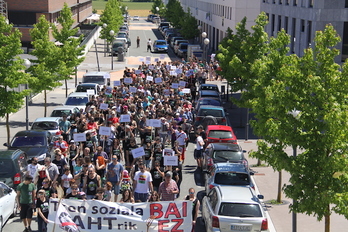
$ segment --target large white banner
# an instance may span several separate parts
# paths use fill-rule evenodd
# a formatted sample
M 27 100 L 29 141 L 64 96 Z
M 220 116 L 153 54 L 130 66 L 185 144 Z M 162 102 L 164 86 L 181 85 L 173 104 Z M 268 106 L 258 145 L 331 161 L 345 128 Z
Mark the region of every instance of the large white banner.
M 54 232 L 69 231 L 93 232 L 98 231 L 104 232 L 109 231 L 132 231 L 153 232 L 176 231 L 184 232 L 191 231 L 192 223 L 192 201 L 173 201 L 169 202 L 163 201 L 159 202 L 135 203 L 119 203 L 94 200 L 75 200 L 63 199 L 59 201 L 58 199 L 51 199 L 50 203 L 49 216 L 48 231 Z

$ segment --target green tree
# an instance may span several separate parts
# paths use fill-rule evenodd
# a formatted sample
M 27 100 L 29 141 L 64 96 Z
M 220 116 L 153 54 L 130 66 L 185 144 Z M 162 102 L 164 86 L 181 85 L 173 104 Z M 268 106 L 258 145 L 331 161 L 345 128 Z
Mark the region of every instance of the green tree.
M 286 196 L 295 200 L 294 204 L 290 206 L 292 211 L 316 216 L 318 220 L 325 219 L 325 231 L 330 232 L 330 215 L 334 212 L 341 214 L 348 218 L 348 199 L 345 197 L 348 191 L 348 175 L 339 173 L 348 173 L 348 146 L 346 142 L 348 135 L 348 126 L 347 121 L 348 117 L 347 92 L 348 85 L 347 64 L 340 66 L 334 61 L 339 52 L 335 47 L 340 40 L 332 25 L 327 25 L 324 31 L 318 31 L 314 40 L 316 47 L 306 49 L 303 57 L 299 58 L 294 55 L 286 57 L 274 56 L 266 62 L 254 63 L 253 72 L 259 74 L 253 91 L 264 89 L 262 94 L 253 103 L 253 111 L 258 112 L 263 112 L 268 115 L 268 119 L 258 122 L 260 131 L 264 132 L 265 141 L 259 141 L 259 151 L 254 153 L 259 158 L 264 160 L 274 167 L 284 169 L 291 174 L 290 183 L 283 188 Z M 297 157 L 289 156 L 282 151 L 286 145 L 303 150 Z M 301 113 L 295 118 L 288 113 L 294 109 Z M 267 110 L 260 110 L 264 106 Z
M 78 33 L 78 28 L 72 28 L 74 21 L 72 17 L 72 13 L 70 8 L 68 7 L 67 3 L 64 3 L 64 6 L 60 13 L 60 15 L 57 20 L 60 25 L 60 29 L 56 25 L 52 25 L 53 35 L 56 40 L 62 44 L 59 48 L 59 51 L 56 57 L 64 64 L 60 66 L 59 72 L 61 79 L 65 81 L 66 92 L 66 96 L 68 95 L 67 80 L 72 79 L 70 75 L 73 75 L 75 71 L 75 67 L 79 65 L 84 59 L 83 54 L 84 47 L 79 47 L 83 37 L 82 34 L 79 38 L 73 37 Z
M 23 52 L 21 48 L 21 34 L 18 29 L 14 28 L 12 24 L 8 24 L 6 18 L 0 14 L 0 84 L 0 117 L 6 117 L 7 141 L 9 145 L 10 139 L 9 114 L 16 112 L 23 106 L 23 98 L 31 91 L 25 90 L 20 92 L 15 90 L 20 84 L 27 84 L 31 77 L 29 74 L 24 72 L 25 68 L 24 64 L 24 60 L 18 56 Z
M 34 49 L 31 53 L 36 59 L 31 60 L 32 65 L 29 69 L 29 71 L 33 76 L 33 77 L 29 84 L 30 89 L 37 93 L 44 91 L 44 115 L 46 118 L 47 112 L 47 90 L 51 90 L 60 85 L 58 73 L 60 68 L 63 64 L 55 55 L 59 53 L 59 49 L 50 39 L 50 23 L 46 19 L 44 15 L 41 15 L 38 22 L 30 32 Z
M 100 33 L 101 33 L 100 38 L 105 39 L 110 43 L 113 41 L 114 37 L 109 35 L 111 30 L 112 30 L 116 33 L 118 32 L 119 28 L 123 23 L 123 18 L 119 2 L 116 0 L 109 0 L 106 4 L 103 12 L 100 18 L 100 25 L 103 27 Z M 102 25 L 108 25 L 105 27 Z
M 166 6 L 165 16 L 168 21 L 170 22 L 173 27 L 177 29 L 181 29 L 181 19 L 182 17 L 185 13 L 179 1 L 175 0 L 169 0 Z
M 190 8 L 188 8 L 184 15 L 181 19 L 180 24 L 180 28 L 181 28 L 180 32 L 183 37 L 189 39 L 187 40 L 192 40 L 199 35 L 200 32 L 197 26 L 198 25 L 197 20 L 191 13 Z
M 162 0 L 154 0 L 151 8 L 151 12 L 154 14 L 157 14 L 161 16 L 164 16 L 165 12 L 164 13 L 165 6 Z M 155 8 L 158 7 L 158 10 Z

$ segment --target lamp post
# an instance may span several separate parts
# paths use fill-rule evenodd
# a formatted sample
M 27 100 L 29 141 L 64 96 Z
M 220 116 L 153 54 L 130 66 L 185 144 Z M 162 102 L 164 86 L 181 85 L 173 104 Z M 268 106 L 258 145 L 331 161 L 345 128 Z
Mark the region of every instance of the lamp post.
M 110 35 L 110 39 L 111 51 L 111 70 L 113 70 L 113 55 L 114 53 L 112 47 L 112 43 L 114 36 L 115 32 L 112 30 L 110 30 L 109 35 Z
M 199 30 L 199 34 L 201 32 L 202 28 L 202 26 L 200 25 L 198 25 L 197 28 Z M 200 39 L 198 34 L 197 39 L 197 43 L 200 43 Z
M 26 106 L 25 104 L 26 112 L 26 116 L 25 120 L 26 122 L 26 130 L 29 130 L 29 118 L 28 105 L 29 107 L 28 103 L 29 99 L 28 95 L 26 95 Z M 24 64 L 27 70 L 31 65 L 31 64 L 30 60 L 26 59 L 24 59 Z M 25 89 L 28 89 L 28 85 L 26 82 L 25 87 Z
M 106 43 L 106 38 L 104 41 L 104 57 L 106 57 L 106 49 L 105 45 Z M 105 31 L 108 25 L 105 23 L 104 22 L 103 27 L 105 29 Z
M 296 212 L 293 211 L 292 214 L 292 232 L 297 232 L 297 216 Z M 296 119 L 298 119 L 300 113 L 301 112 L 295 109 L 287 113 L 291 115 Z M 294 144 L 293 147 L 293 158 L 296 159 L 297 155 L 297 145 Z M 293 205 L 297 204 L 296 203 L 296 199 L 293 198 Z M 297 130 L 296 125 L 294 128 L 295 132 Z
M 207 38 L 207 34 L 206 32 L 202 32 L 202 36 L 204 45 L 204 59 L 207 60 L 207 48 L 210 42 L 211 41 Z

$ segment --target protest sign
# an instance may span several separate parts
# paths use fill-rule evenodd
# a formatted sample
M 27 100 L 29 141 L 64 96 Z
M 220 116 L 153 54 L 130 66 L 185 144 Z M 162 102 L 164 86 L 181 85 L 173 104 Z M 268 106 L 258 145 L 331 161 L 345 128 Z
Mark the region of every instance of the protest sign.
M 165 159 L 163 161 L 165 166 L 177 166 L 178 164 L 178 156 L 166 156 L 162 157 Z
M 140 57 L 139 60 L 139 62 L 144 62 L 145 61 L 144 57 Z
M 86 140 L 86 134 L 84 133 L 77 133 L 73 134 L 74 141 L 77 142 L 85 142 Z
M 130 86 L 129 89 L 130 92 L 133 93 L 137 92 L 137 88 L 132 86 Z
M 179 84 L 177 83 L 172 83 L 171 88 L 178 89 L 179 88 Z
M 142 73 L 141 70 L 135 70 L 135 74 L 137 75 Z
M 114 86 L 120 86 L 121 85 L 121 81 L 119 80 L 115 81 L 114 82 Z
M 158 83 L 162 83 L 162 78 L 158 77 L 160 78 L 155 78 L 155 83 L 157 84 Z
M 155 58 L 154 60 L 156 63 L 159 62 L 159 58 Z
M 186 86 L 186 82 L 184 81 L 179 81 L 179 86 L 181 87 L 185 87 Z
M 132 78 L 124 78 L 124 83 L 127 84 L 132 84 L 133 81 Z
M 108 108 L 108 104 L 104 103 L 101 103 L 99 107 L 99 109 L 103 110 L 107 110 Z
M 188 88 L 184 88 L 183 90 L 182 88 L 182 92 L 188 94 L 192 91 Z
M 165 59 L 165 54 L 160 54 L 160 59 L 163 60 Z
M 153 76 L 147 76 L 146 79 L 148 81 L 153 81 Z
M 149 65 L 149 69 L 152 70 L 154 69 L 154 66 L 153 65 Z
M 99 134 L 101 135 L 110 136 L 111 134 L 111 127 L 100 126 L 99 129 Z
M 132 148 L 131 152 L 134 158 L 137 158 L 145 155 L 145 152 L 144 147 L 141 147 L 133 149 Z
M 146 121 L 146 125 L 148 126 L 155 127 L 161 127 L 161 120 L 159 119 L 147 119 Z
M 119 231 L 149 231 L 153 232 L 174 231 L 181 231 L 186 232 L 192 230 L 192 202 L 179 200 L 171 201 L 133 203 L 122 203 L 93 200 L 55 199 L 51 197 L 49 205 L 48 231 L 52 232 L 71 231 L 76 231 L 93 232 L 98 231 L 102 232 Z
M 120 117 L 120 122 L 130 122 L 131 120 L 130 119 L 130 115 L 128 114 L 122 114 Z

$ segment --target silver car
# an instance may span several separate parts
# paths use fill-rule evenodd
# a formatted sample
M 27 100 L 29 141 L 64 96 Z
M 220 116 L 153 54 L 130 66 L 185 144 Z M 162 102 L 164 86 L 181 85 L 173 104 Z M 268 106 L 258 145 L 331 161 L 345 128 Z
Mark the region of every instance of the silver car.
M 252 188 L 236 186 L 216 186 L 210 191 L 208 195 L 203 198 L 202 203 L 202 216 L 207 232 L 232 232 L 249 231 L 255 232 L 268 231 L 268 221 L 263 208 L 259 200 L 264 197 L 260 195 L 257 196 Z

